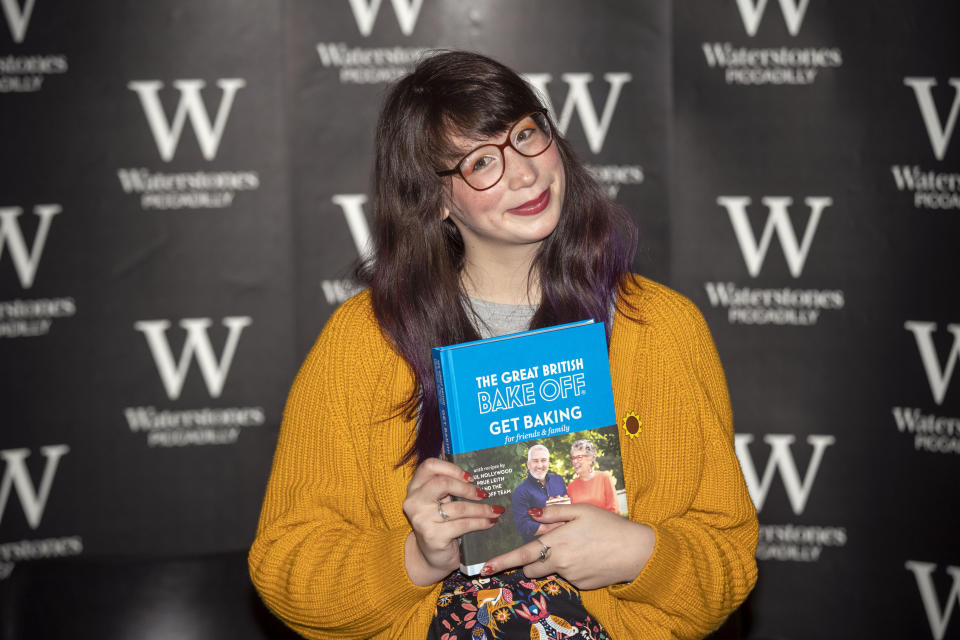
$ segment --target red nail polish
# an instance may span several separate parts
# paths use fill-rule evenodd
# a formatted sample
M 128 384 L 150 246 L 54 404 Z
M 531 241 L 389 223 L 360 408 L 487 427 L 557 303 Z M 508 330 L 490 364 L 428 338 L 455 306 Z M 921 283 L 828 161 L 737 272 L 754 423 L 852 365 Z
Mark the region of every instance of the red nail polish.
M 490 575 L 494 572 L 493 571 L 492 567 L 488 565 L 484 565 L 480 573 L 482 575 Z
M 494 512 L 495 513 L 499 515 L 504 513 L 505 511 L 505 507 L 498 505 L 493 505 L 492 508 Z
M 497 525 L 495 524 L 499 523 L 499 518 L 488 518 L 488 522 L 492 525 Z
M 541 508 L 529 508 L 527 512 L 530 515 L 536 517 L 541 517 L 543 514 L 543 509 Z
M 465 481 L 469 482 L 473 482 L 474 479 L 472 475 L 468 472 L 464 472 L 463 477 Z
M 477 489 L 477 494 L 480 499 L 484 499 L 489 497 L 489 492 L 485 490 L 481 489 Z

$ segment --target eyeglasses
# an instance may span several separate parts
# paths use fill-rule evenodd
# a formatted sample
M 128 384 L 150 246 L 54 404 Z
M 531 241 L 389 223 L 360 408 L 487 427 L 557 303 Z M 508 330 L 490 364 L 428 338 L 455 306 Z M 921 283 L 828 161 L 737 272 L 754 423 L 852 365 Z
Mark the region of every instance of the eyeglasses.
M 436 172 L 438 176 L 445 176 L 459 174 L 468 185 L 479 192 L 496 186 L 504 174 L 504 161 L 503 150 L 509 146 L 524 157 L 535 157 L 545 152 L 552 144 L 553 134 L 551 125 L 544 109 L 526 115 L 511 126 L 506 140 L 500 144 L 486 144 L 476 148 L 464 156 L 453 169 Z
M 580 454 L 576 455 L 572 455 L 571 457 L 572 461 L 577 462 L 578 462 L 586 458 L 589 458 L 594 457 L 588 454 Z

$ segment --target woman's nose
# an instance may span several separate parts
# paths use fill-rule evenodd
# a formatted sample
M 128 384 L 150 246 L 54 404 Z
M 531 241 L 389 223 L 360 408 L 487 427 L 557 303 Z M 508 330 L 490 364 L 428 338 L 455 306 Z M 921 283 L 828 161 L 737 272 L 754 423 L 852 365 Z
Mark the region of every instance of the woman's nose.
M 516 189 L 526 187 L 535 183 L 538 176 L 537 168 L 535 163 L 536 158 L 527 157 L 522 155 L 511 148 L 504 149 L 505 157 L 505 171 L 507 175 L 505 177 L 508 181 L 508 186 L 512 189 Z

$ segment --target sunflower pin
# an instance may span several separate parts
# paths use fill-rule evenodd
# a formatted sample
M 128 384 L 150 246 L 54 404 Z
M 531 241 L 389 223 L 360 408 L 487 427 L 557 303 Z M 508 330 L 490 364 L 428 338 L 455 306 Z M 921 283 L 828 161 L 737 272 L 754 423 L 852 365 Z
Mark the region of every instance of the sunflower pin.
M 637 414 L 629 411 L 624 417 L 622 426 L 628 436 L 632 438 L 638 438 L 642 430 L 642 422 Z

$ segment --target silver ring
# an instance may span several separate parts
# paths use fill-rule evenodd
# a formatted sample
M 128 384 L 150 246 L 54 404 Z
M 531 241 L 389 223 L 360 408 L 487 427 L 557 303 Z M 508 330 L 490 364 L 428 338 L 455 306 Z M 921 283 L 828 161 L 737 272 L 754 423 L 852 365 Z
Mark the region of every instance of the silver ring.
M 443 509 L 442 508 L 442 502 L 438 500 L 437 503 L 438 507 L 437 507 L 440 517 L 445 521 L 449 519 L 449 515 L 445 513 Z
M 538 541 L 541 544 L 542 548 L 539 555 L 538 561 L 543 562 L 547 559 L 551 547 L 544 544 L 539 538 Z

